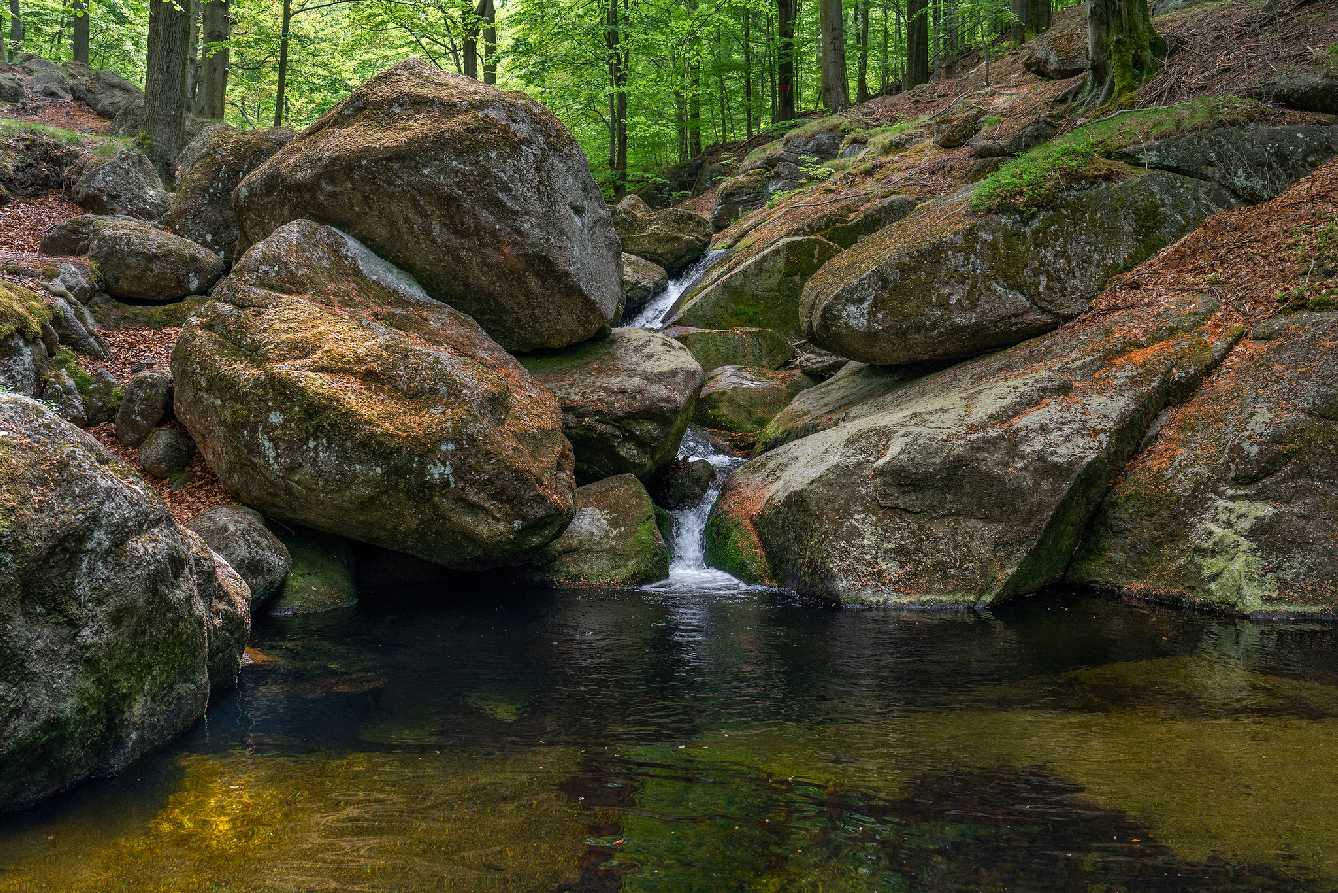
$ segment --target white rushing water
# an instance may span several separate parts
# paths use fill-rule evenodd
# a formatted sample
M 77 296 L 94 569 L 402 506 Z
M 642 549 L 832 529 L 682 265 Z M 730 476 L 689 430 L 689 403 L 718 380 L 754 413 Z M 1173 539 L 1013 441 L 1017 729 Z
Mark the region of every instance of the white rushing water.
M 708 491 L 698 503 L 672 513 L 673 529 L 672 557 L 669 578 L 643 588 L 656 591 L 692 590 L 698 592 L 736 592 L 752 588 L 723 571 L 707 566 L 704 553 L 704 532 L 707 520 L 727 478 L 744 460 L 719 451 L 704 432 L 691 426 L 682 439 L 678 454 L 681 459 L 705 459 L 716 469 L 715 479 Z M 653 297 L 637 316 L 628 322 L 628 326 L 651 329 L 660 328 L 673 305 L 686 291 L 696 285 L 715 261 L 726 252 L 713 251 L 707 253 L 685 272 L 670 281 L 664 290 Z

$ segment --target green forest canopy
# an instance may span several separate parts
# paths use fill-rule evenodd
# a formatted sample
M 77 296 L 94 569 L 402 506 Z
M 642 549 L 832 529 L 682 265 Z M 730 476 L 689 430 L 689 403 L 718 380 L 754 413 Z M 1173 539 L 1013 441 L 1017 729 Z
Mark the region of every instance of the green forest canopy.
M 633 189 L 656 171 L 699 152 L 703 146 L 745 138 L 788 117 L 783 106 L 781 16 L 794 15 L 794 107 L 799 114 L 820 106 L 820 0 L 566 0 L 495 0 L 495 39 L 487 26 L 488 0 L 231 0 L 226 118 L 241 127 L 267 126 L 278 119 L 297 127 L 309 123 L 371 75 L 409 55 L 422 55 L 444 68 L 495 80 L 500 86 L 525 91 L 548 105 L 579 138 L 597 178 L 612 191 L 622 165 Z M 1032 0 L 1013 6 L 1006 0 L 845 0 L 843 10 L 849 93 L 856 101 L 908 84 L 908 22 L 923 21 L 930 69 L 941 70 L 968 52 L 1018 26 Z M 91 0 L 91 66 L 112 69 L 143 84 L 150 0 Z M 20 46 L 8 31 L 10 55 L 21 50 L 57 60 L 70 59 L 74 0 L 19 0 L 24 33 Z M 281 115 L 275 114 L 284 9 L 289 13 L 287 86 Z M 626 161 L 619 161 L 612 97 L 622 91 L 626 98 Z M 210 54 L 223 45 L 198 40 L 197 54 Z

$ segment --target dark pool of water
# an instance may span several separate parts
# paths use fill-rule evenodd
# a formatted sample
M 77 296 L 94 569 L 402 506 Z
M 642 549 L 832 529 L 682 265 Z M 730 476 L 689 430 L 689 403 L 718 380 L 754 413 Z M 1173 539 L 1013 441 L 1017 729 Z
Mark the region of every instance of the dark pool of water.
M 723 595 L 638 593 L 512 596 L 506 606 L 476 602 L 432 610 L 419 606 L 259 624 L 238 692 L 215 702 L 201 727 L 116 779 L 91 784 L 36 811 L 0 822 L 0 891 L 338 891 L 518 890 L 1109 891 L 1338 890 L 1338 632 L 1329 627 L 1238 622 L 1073 596 L 1040 600 L 990 616 L 932 616 L 821 608 L 764 592 Z

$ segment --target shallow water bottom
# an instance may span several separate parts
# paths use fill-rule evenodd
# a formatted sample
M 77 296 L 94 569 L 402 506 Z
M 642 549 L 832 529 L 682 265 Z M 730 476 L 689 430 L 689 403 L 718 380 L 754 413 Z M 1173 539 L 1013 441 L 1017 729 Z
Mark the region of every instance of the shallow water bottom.
M 200 728 L 117 778 L 87 785 L 45 807 L 0 823 L 0 891 L 271 891 L 592 890 L 1029 891 L 1338 890 L 1338 632 L 1330 627 L 1230 621 L 1070 595 L 1035 601 L 991 616 L 928 616 L 810 606 L 767 591 L 739 593 L 508 594 L 444 609 L 407 608 L 260 624 L 238 692 L 215 702 Z

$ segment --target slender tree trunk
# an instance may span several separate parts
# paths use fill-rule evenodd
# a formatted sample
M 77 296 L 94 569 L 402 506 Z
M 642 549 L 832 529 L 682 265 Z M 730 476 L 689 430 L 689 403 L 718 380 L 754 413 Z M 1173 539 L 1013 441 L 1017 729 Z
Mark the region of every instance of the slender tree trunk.
M 798 0 L 777 0 L 777 17 L 778 33 L 777 56 L 777 86 L 778 100 L 777 119 L 782 121 L 791 120 L 796 116 L 795 81 L 795 50 L 794 41 L 795 25 L 798 9 Z
M 203 117 L 221 120 L 225 115 L 230 53 L 227 44 L 230 34 L 231 23 L 229 0 L 207 0 L 204 7 L 203 26 L 204 43 L 201 83 L 197 93 L 197 111 Z
M 610 166 L 615 197 L 620 199 L 626 194 L 627 178 L 627 122 L 626 72 L 620 15 L 620 0 L 607 0 L 605 31 L 610 92 Z
M 186 86 L 187 110 L 193 112 L 196 108 L 198 101 L 199 84 L 201 76 L 200 33 L 201 33 L 200 22 L 202 10 L 200 0 L 194 0 L 191 4 L 191 24 L 188 45 L 187 79 Z
M 862 103 L 867 101 L 870 97 L 868 82 L 870 12 L 869 8 L 870 0 L 858 0 L 856 8 L 858 41 L 857 72 L 857 85 L 856 90 L 857 102 Z
M 291 0 L 282 0 L 276 99 L 274 111 L 274 127 L 282 127 L 286 114 L 286 94 L 289 57 L 289 47 L 291 32 L 292 11 Z
M 484 51 L 484 82 L 491 85 L 495 85 L 497 80 L 497 72 L 498 34 L 496 20 L 496 9 L 494 0 L 481 0 L 483 27 Z
M 887 0 L 880 0 L 880 48 L 879 71 L 880 95 L 887 95 L 889 84 L 889 43 L 888 10 Z
M 930 0 L 932 15 L 932 32 L 931 56 L 933 70 L 941 75 L 942 69 L 942 32 L 941 13 L 942 7 L 941 0 Z
M 959 49 L 958 0 L 944 0 L 944 9 L 943 24 L 945 35 L 944 41 L 946 58 L 945 73 L 951 78 L 956 63 Z
M 821 88 L 823 106 L 829 111 L 838 113 L 849 106 L 848 79 L 846 64 L 844 26 L 844 10 L 842 0 L 820 0 L 820 21 L 822 44 Z
M 87 65 L 89 61 L 90 51 L 90 37 L 89 0 L 74 0 L 74 13 L 72 43 L 71 48 L 73 61 Z
M 9 0 L 10 20 L 10 45 L 9 50 L 12 58 L 16 58 L 22 53 L 25 33 L 25 29 L 20 8 L 20 0 Z
M 766 25 L 766 66 L 769 118 L 770 122 L 774 125 L 778 119 L 777 76 L 777 69 L 776 48 L 774 36 L 774 25 L 772 13 L 768 10 Z
M 907 70 L 905 84 L 908 89 L 928 82 L 929 77 L 928 52 L 928 19 L 927 0 L 907 0 Z
M 479 19 L 477 9 L 470 0 L 463 0 L 461 7 L 463 74 L 468 77 L 478 79 L 478 53 Z
M 1124 101 L 1155 71 L 1165 51 L 1165 43 L 1154 29 L 1147 0 L 1089 0 L 1089 47 L 1091 55 L 1091 66 L 1084 100 L 1091 107 Z
M 745 138 L 750 140 L 754 131 L 754 109 L 753 64 L 751 24 L 752 13 L 750 9 L 745 8 L 742 12 L 743 38 L 744 90 L 745 118 Z
M 150 0 L 150 17 L 144 103 L 151 154 L 164 178 L 170 182 L 173 178 L 175 160 L 184 143 L 186 106 L 186 80 L 192 12 L 192 0 L 185 0 L 184 8 L 169 0 Z

